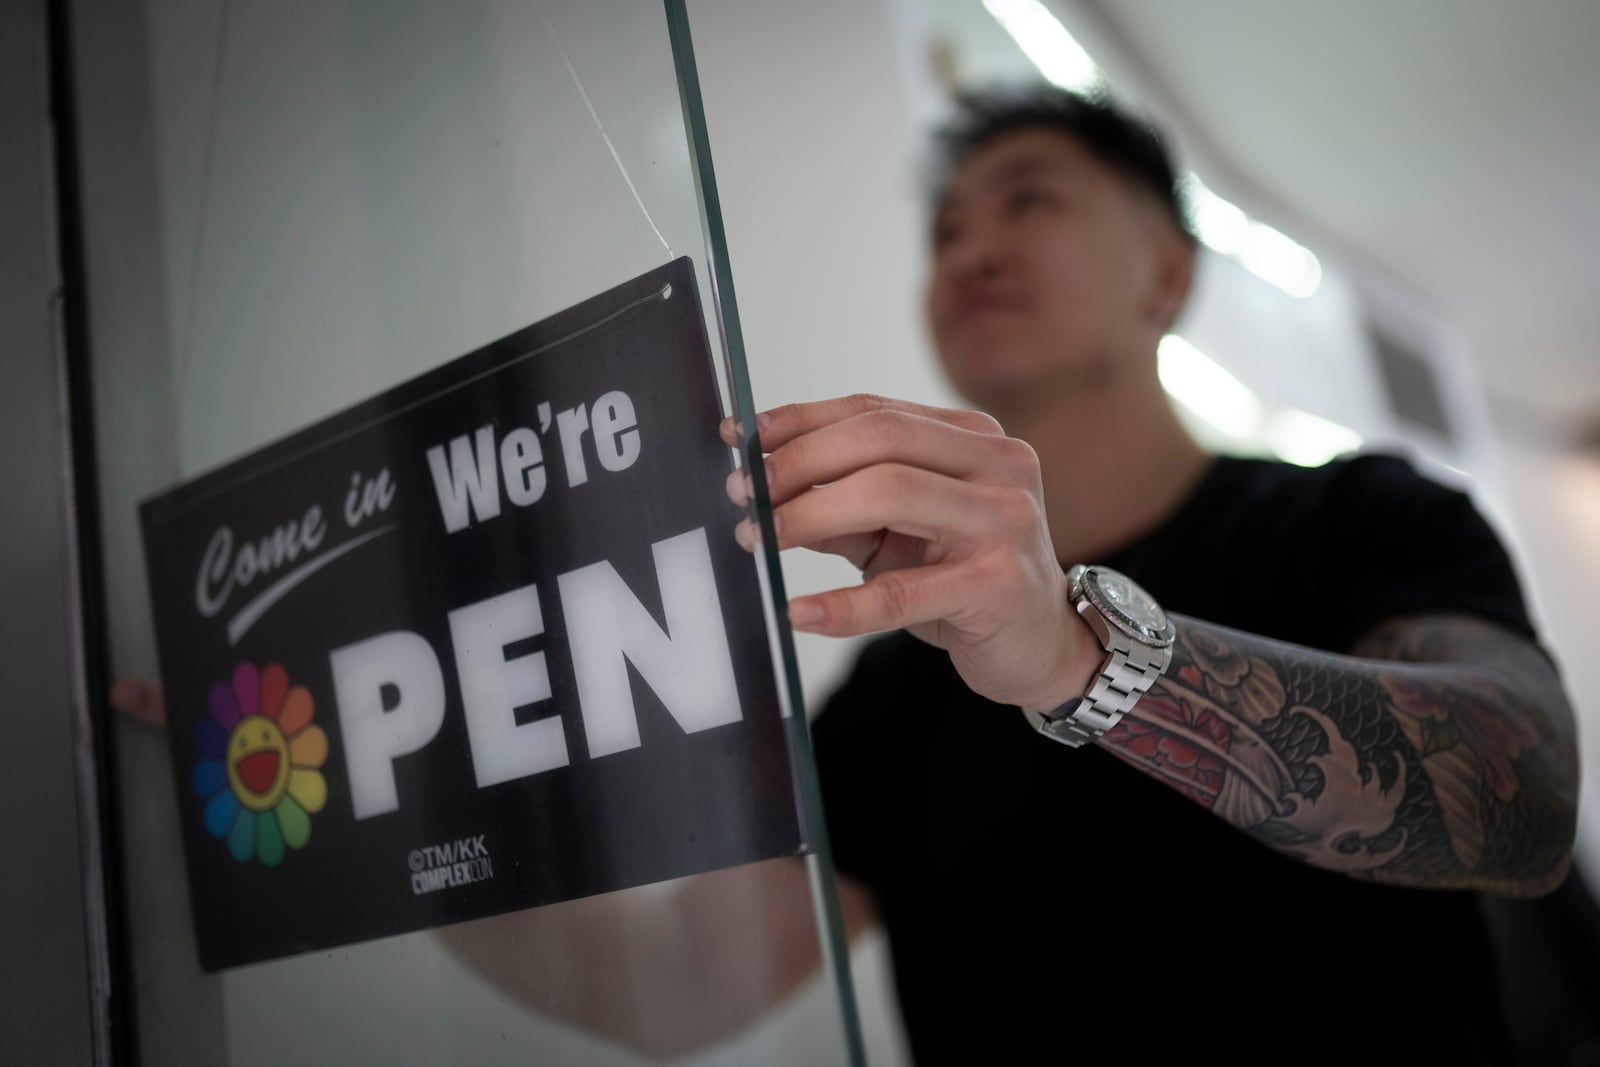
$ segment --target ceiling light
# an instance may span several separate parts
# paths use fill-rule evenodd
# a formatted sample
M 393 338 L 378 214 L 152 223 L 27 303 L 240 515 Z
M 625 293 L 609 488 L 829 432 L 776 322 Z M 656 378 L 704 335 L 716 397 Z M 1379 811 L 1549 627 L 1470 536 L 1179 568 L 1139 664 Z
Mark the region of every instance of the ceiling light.
M 1192 221 L 1199 239 L 1213 250 L 1226 255 L 1235 255 L 1243 249 L 1250 229 L 1250 218 L 1240 209 L 1214 193 L 1191 171 L 1183 180 L 1183 192 L 1189 206 Z
M 1359 449 L 1364 439 L 1353 430 L 1339 423 L 1296 409 L 1286 409 L 1273 415 L 1266 425 L 1265 434 L 1268 446 L 1279 458 L 1291 463 L 1308 467 L 1320 466 L 1339 455 Z
M 1262 407 L 1257 395 L 1216 362 L 1177 335 L 1166 335 L 1158 346 L 1158 371 L 1161 383 L 1167 392 L 1202 419 L 1225 434 L 1237 438 L 1248 438 L 1256 432 L 1261 423 Z
M 1047 79 L 1060 87 L 1077 92 L 1093 92 L 1104 88 L 1103 76 L 1088 54 L 1049 10 L 1036 0 L 984 0 L 985 7 Z
M 1254 273 L 1293 296 L 1306 297 L 1315 292 L 1321 280 L 1320 264 L 1314 254 L 1279 231 L 1261 222 L 1252 221 L 1242 249 L 1238 254 L 1239 261 Z
M 1208 247 L 1219 253 L 1236 258 L 1249 270 L 1292 296 L 1307 297 L 1317 291 L 1321 278 L 1321 264 L 1313 253 L 1273 227 L 1251 219 L 1243 210 L 1212 192 L 1192 171 L 1182 179 L 1183 192 L 1197 236 Z

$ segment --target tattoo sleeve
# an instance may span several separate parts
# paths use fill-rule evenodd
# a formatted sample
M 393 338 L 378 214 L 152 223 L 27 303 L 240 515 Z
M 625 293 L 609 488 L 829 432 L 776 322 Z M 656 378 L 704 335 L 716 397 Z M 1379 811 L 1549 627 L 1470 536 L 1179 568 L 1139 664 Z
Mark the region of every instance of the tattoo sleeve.
M 1178 638 L 1168 672 L 1100 744 L 1271 847 L 1313 865 L 1387 883 L 1535 895 L 1553 888 L 1565 874 L 1575 833 L 1578 773 L 1573 716 L 1550 662 L 1530 642 L 1486 622 L 1466 617 L 1430 616 L 1391 621 L 1372 632 L 1343 657 L 1175 616 Z

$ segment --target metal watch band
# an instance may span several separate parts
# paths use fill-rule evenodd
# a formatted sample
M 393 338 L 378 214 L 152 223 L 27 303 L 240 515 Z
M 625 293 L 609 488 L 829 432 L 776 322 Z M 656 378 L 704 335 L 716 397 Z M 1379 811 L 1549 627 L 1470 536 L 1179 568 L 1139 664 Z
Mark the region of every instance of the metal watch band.
M 1040 733 L 1071 747 L 1078 747 L 1099 738 L 1122 718 L 1165 671 L 1171 659 L 1171 646 L 1156 648 L 1144 645 L 1113 629 L 1110 636 L 1108 653 L 1086 695 L 1067 702 L 1046 713 L 1023 709 L 1027 718 Z

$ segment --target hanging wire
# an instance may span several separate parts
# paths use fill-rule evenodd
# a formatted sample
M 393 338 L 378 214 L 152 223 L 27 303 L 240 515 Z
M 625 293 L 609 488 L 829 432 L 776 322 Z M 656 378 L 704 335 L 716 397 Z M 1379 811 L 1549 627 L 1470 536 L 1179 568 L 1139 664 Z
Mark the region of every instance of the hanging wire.
M 622 177 L 642 214 L 669 257 L 673 255 L 671 247 L 656 224 L 631 178 L 589 95 L 548 15 L 542 0 L 536 0 L 535 4 L 546 31 L 554 44 L 593 122 L 612 157 Z
M 231 0 L 222 0 L 219 16 L 203 151 L 198 215 L 191 244 L 188 285 L 184 305 L 181 339 L 175 368 L 174 411 L 178 424 L 182 424 L 197 297 L 200 284 L 202 254 L 209 211 L 213 153 L 221 101 L 222 80 L 225 67 L 225 52 L 231 19 Z
M 185 400 L 209 211 L 214 155 L 220 111 L 227 45 L 231 24 L 232 0 L 222 0 L 219 13 L 202 159 L 198 214 L 189 255 L 189 274 L 178 353 L 175 368 L 174 411 L 181 424 Z M 542 22 L 609 153 L 647 224 L 670 258 L 673 254 L 671 246 L 658 227 L 623 162 L 541 0 L 536 0 L 535 4 Z

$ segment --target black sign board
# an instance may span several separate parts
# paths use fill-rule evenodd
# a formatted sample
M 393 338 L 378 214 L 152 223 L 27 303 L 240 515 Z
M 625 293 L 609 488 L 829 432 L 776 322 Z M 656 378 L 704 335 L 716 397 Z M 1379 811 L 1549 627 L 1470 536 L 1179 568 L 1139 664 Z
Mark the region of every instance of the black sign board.
M 754 566 L 731 534 L 740 514 L 723 492 L 732 457 L 716 433 L 720 412 L 692 265 L 683 258 L 379 395 L 143 504 L 142 521 L 201 964 L 212 970 L 671 878 L 801 850 L 788 750 Z

